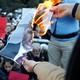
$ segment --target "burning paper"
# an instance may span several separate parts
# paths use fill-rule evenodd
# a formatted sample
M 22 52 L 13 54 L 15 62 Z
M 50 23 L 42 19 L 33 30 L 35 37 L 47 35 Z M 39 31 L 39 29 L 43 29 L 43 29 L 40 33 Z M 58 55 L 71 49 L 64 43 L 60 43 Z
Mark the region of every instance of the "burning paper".
M 38 31 L 40 36 L 41 36 L 45 35 L 51 24 L 50 20 L 51 20 L 53 12 L 50 12 L 49 10 L 50 8 L 51 6 L 50 5 L 52 4 L 50 3 L 49 7 L 50 6 L 49 8 L 48 6 L 48 9 L 46 4 L 48 3 L 42 3 L 44 4 L 39 4 L 39 5 L 34 15 L 33 20 L 33 24 L 37 24 Z M 37 26 L 32 26 L 35 27 Z
M 33 25 L 36 24 L 37 24 L 39 35 L 41 36 L 45 35 L 51 24 L 51 19 L 53 14 L 54 13 L 48 10 L 54 5 L 56 5 L 60 3 L 62 1 L 60 0 L 50 0 L 48 1 L 43 2 L 45 3 L 40 3 L 34 15 L 33 20 Z M 56 20 L 56 18 L 54 22 L 53 20 L 53 24 Z M 35 25 L 34 27 L 36 27 Z

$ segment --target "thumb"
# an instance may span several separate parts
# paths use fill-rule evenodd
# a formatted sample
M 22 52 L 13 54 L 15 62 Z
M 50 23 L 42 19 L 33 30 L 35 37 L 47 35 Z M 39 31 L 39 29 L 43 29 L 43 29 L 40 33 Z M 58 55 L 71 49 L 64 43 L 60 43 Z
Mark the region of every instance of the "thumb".
M 30 63 L 29 62 L 25 57 L 23 58 L 22 59 L 22 65 Z
M 50 9 L 51 12 L 55 12 L 53 11 L 57 10 L 58 6 L 52 6 Z

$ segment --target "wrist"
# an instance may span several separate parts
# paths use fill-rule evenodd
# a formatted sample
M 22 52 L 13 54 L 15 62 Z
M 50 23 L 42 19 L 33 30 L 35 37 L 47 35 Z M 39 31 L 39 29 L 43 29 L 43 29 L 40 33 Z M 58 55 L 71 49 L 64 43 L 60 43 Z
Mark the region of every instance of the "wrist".
M 71 14 L 72 16 L 72 11 L 75 4 L 68 4 L 68 8 L 69 12 L 68 10 L 70 16 Z
M 34 69 L 37 65 L 41 63 L 42 62 L 36 62 L 38 63 L 34 64 L 33 69 L 34 72 Z

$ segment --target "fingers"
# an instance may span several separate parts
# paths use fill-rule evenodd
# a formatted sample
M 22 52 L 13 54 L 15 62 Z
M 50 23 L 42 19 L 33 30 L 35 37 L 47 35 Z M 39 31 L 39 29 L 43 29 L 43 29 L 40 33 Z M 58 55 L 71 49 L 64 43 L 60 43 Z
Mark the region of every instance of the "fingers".
M 33 72 L 33 69 L 31 65 L 30 64 L 29 60 L 28 60 L 25 58 L 21 59 L 23 60 L 23 63 L 22 64 L 25 69 L 29 72 Z
M 57 10 L 58 6 L 52 6 L 50 10 L 51 12 L 55 12 L 53 11 Z
M 21 59 L 23 60 L 23 63 L 22 64 L 25 69 L 29 72 L 33 72 L 34 67 L 37 63 L 38 64 L 42 62 L 36 62 L 32 60 L 28 60 L 25 58 Z
M 28 64 L 28 60 L 24 57 L 23 59 L 22 57 L 22 65 Z
M 27 66 L 26 65 L 29 67 L 33 67 L 37 62 L 33 61 L 34 60 L 29 60 L 25 58 L 21 59 L 23 60 L 23 66 Z

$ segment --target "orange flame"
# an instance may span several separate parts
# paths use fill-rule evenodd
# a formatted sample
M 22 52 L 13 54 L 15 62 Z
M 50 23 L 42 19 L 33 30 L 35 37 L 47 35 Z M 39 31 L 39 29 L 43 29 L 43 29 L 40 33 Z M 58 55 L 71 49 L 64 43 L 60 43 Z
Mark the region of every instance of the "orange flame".
M 44 5 L 48 7 L 51 6 L 53 6 L 61 2 L 61 0 L 44 0 Z
M 48 0 L 53 3 L 51 4 L 54 5 L 61 3 L 60 2 L 62 1 L 60 0 Z
M 40 3 L 36 11 L 35 17 L 34 18 L 33 23 L 37 24 L 40 29 L 39 35 L 40 33 L 41 36 L 45 35 L 49 27 L 49 25 L 46 25 L 46 27 L 44 31 L 44 26 L 43 22 L 45 22 L 47 19 L 47 18 L 43 21 L 42 18 L 46 13 L 46 10 L 40 10 L 41 7 L 44 6 L 44 8 L 48 8 L 55 5 L 59 4 L 61 1 L 62 0 L 44 0 L 44 3 Z

